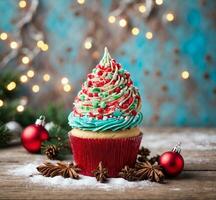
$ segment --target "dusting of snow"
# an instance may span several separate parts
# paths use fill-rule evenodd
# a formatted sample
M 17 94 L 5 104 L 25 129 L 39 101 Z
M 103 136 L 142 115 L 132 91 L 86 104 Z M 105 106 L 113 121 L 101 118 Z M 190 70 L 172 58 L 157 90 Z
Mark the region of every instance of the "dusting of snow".
M 180 191 L 182 189 L 178 188 L 170 188 L 170 190 L 175 191 Z
M 73 179 L 69 178 L 64 178 L 60 176 L 53 177 L 53 178 L 49 177 L 45 177 L 41 175 L 38 175 L 38 170 L 37 172 L 36 167 L 42 162 L 35 161 L 34 163 L 24 164 L 25 165 L 14 166 L 13 169 L 9 169 L 8 172 L 9 174 L 13 173 L 15 177 L 16 176 L 20 176 L 24 178 L 27 182 L 31 182 L 36 184 L 43 185 L 47 187 L 59 187 L 75 189 L 100 189 L 108 191 L 111 190 L 124 190 L 129 188 L 133 188 L 140 189 L 146 187 L 150 187 L 157 183 L 148 182 L 150 181 L 129 182 L 127 180 L 120 178 L 109 178 L 107 183 L 100 183 L 96 181 L 95 177 L 91 177 L 80 175 L 80 179 L 78 180 Z M 32 174 L 36 174 L 34 175 L 31 177 Z
M 124 190 L 130 188 L 142 189 L 142 188 L 155 186 L 153 185 L 157 184 L 147 181 L 133 182 L 129 182 L 121 178 L 110 178 L 108 183 L 101 183 L 97 182 L 95 178 L 81 175 L 79 180 L 72 179 L 68 178 L 66 179 L 59 176 L 51 178 L 49 177 L 44 177 L 41 175 L 35 175 L 31 177 L 30 176 L 37 173 L 36 167 L 44 162 L 41 158 L 31 163 L 27 163 L 22 165 L 15 165 L 7 171 L 10 175 L 12 173 L 16 176 L 21 176 L 27 182 L 43 185 L 46 187 L 60 187 L 74 189 L 91 189 L 114 190 Z M 198 151 L 212 150 L 216 150 L 216 134 L 207 134 L 203 131 L 199 131 L 191 133 L 191 131 L 177 132 L 173 132 L 169 134 L 165 134 L 156 132 L 149 131 L 143 131 L 142 145 L 150 149 L 159 153 L 162 149 L 166 150 L 171 149 L 179 142 L 181 141 L 182 145 L 182 150 L 192 150 L 198 154 L 200 153 Z M 208 162 L 210 158 L 203 158 L 197 159 L 198 156 L 194 156 L 194 159 L 186 156 L 185 159 L 186 162 L 195 163 Z M 180 188 L 172 188 L 169 190 L 177 191 L 181 190 Z
M 195 132 L 191 133 L 191 131 L 184 131 L 186 132 L 181 132 L 177 133 L 173 132 L 169 134 L 158 134 L 158 132 L 152 133 L 144 132 L 142 141 L 142 145 L 150 149 L 157 149 L 162 148 L 171 149 L 179 142 L 181 142 L 181 146 L 183 150 L 211 150 L 215 150 L 216 148 L 216 132 L 215 134 L 211 134 L 209 135 L 204 132 Z

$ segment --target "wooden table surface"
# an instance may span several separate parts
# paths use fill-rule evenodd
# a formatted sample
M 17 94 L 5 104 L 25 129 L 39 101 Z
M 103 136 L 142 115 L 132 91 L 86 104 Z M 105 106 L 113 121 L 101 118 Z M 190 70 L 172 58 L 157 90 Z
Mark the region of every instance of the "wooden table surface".
M 185 160 L 185 167 L 183 172 L 177 177 L 173 179 L 167 179 L 165 184 L 153 184 L 155 186 L 139 188 L 131 188 L 124 191 L 112 190 L 114 191 L 108 191 L 97 189 L 74 190 L 72 185 L 71 188 L 48 187 L 38 184 L 29 182 L 28 177 L 16 176 L 8 173 L 8 169 L 21 165 L 32 162 L 42 155 L 28 154 L 21 146 L 12 147 L 0 150 L 0 199 L 216 199 L 216 129 L 196 129 L 156 128 L 145 128 L 143 131 L 143 145 L 147 147 L 152 151 L 152 155 L 157 153 L 159 154 L 169 149 L 178 142 L 182 141 L 182 154 Z

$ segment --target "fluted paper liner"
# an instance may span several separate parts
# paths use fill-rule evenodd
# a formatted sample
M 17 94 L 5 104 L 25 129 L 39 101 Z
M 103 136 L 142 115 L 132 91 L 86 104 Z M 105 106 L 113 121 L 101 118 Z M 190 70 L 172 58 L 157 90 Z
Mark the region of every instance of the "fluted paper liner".
M 93 176 L 92 171 L 96 169 L 101 160 L 103 164 L 108 170 L 109 177 L 117 177 L 121 169 L 126 165 L 132 167 L 135 163 L 142 137 L 142 133 L 138 136 L 126 138 L 116 138 L 114 139 L 110 138 L 101 139 L 81 138 L 74 136 L 71 133 L 69 136 L 71 148 L 72 148 L 75 163 L 82 169 L 81 174 L 91 176 Z

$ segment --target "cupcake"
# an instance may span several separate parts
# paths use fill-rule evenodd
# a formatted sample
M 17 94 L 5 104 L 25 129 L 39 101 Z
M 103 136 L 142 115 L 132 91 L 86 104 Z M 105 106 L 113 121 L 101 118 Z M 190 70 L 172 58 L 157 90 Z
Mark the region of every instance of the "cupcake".
M 138 126 L 142 121 L 143 117 L 140 111 L 141 107 L 141 102 L 140 95 L 137 88 L 133 84 L 129 72 L 123 69 L 119 63 L 112 59 L 106 47 L 105 49 L 104 56 L 98 65 L 87 76 L 87 80 L 83 83 L 82 87 L 74 101 L 74 107 L 68 118 L 69 124 L 73 129 L 69 132 L 69 138 L 74 158 L 75 163 L 82 169 L 81 173 L 89 176 L 93 176 L 92 171 L 96 169 L 101 160 L 103 164 L 108 170 L 109 177 L 117 177 L 120 170 L 126 165 L 131 166 L 135 163 L 141 140 L 142 135 Z

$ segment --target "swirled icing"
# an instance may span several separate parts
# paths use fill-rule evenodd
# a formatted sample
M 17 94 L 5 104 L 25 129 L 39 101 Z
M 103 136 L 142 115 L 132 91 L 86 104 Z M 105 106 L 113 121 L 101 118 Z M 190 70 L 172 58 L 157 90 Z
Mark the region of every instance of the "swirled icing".
M 108 118 L 105 120 L 92 119 L 87 116 L 79 117 L 75 117 L 72 112 L 68 117 L 69 123 L 69 125 L 73 128 L 78 128 L 83 130 L 100 131 L 106 131 L 110 130 L 114 131 L 123 130 L 130 128 L 134 128 L 135 127 L 142 122 L 143 117 L 141 113 L 138 113 L 136 116 L 124 117 L 117 119 L 119 118 Z
M 138 126 L 142 121 L 142 113 L 140 112 L 141 106 L 141 101 L 138 89 L 134 87 L 130 75 L 126 70 L 122 69 L 121 65 L 111 58 L 111 57 L 106 47 L 105 52 L 103 57 L 99 64 L 87 75 L 87 79 L 82 86 L 82 88 L 75 99 L 73 111 L 71 113 L 68 118 L 69 124 L 72 128 L 78 128 L 83 130 L 102 131 L 111 130 L 115 131 L 118 130 L 122 130 Z

